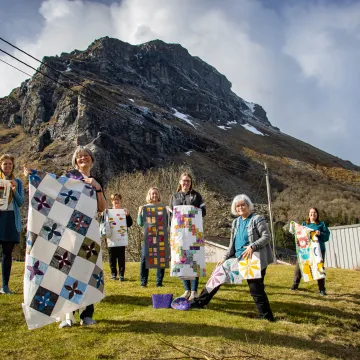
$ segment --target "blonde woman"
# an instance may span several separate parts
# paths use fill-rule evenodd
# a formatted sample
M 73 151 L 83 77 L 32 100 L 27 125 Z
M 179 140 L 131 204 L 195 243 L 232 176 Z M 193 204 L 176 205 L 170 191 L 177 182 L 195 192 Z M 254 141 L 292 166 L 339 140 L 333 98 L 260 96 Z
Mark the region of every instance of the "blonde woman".
M 192 205 L 202 210 L 202 216 L 204 217 L 206 214 L 206 206 L 200 193 L 199 193 L 193 189 L 193 183 L 192 176 L 189 172 L 185 172 L 181 174 L 176 192 L 171 198 L 170 203 L 169 210 L 172 215 L 173 206 L 184 205 Z M 198 291 L 199 276 L 194 280 L 183 280 L 183 282 L 185 293 L 181 296 L 192 301 L 198 296 L 197 289 Z
M 0 157 L 0 179 L 11 181 L 11 191 L 8 202 L 8 208 L 4 211 L 0 211 L 0 244 L 2 248 L 2 286 L 0 290 L 0 294 L 12 294 L 12 293 L 8 286 L 12 264 L 12 254 L 15 244 L 20 243 L 20 234 L 22 227 L 20 211 L 20 207 L 23 205 L 24 201 L 23 185 L 20 179 L 14 177 L 13 173 L 14 169 L 15 160 L 13 156 L 9 154 L 5 154 Z
M 156 187 L 151 187 L 148 191 L 146 198 L 147 204 L 139 207 L 137 222 L 139 226 L 144 226 L 143 211 L 143 207 L 147 205 L 156 205 L 160 203 L 161 198 L 159 189 Z M 140 273 L 141 287 L 147 287 L 148 280 L 149 270 L 146 266 L 146 263 L 148 255 L 146 252 L 145 239 L 142 245 L 141 265 L 140 269 Z M 157 268 L 156 285 L 158 287 L 163 287 L 162 283 L 164 277 L 165 269 Z

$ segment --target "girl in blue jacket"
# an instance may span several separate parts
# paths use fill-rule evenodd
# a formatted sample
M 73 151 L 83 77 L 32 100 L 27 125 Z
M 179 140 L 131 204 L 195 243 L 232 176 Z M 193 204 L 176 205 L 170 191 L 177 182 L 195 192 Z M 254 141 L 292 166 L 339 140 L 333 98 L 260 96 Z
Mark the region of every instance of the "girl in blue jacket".
M 311 207 L 309 211 L 309 215 L 306 221 L 302 223 L 302 225 L 312 229 L 315 231 L 318 238 L 321 250 L 323 260 L 325 260 L 325 256 L 326 248 L 325 243 L 329 240 L 330 232 L 324 222 L 320 220 L 319 216 L 319 212 L 316 207 Z M 300 268 L 297 262 L 295 269 L 294 276 L 294 283 L 290 290 L 297 290 L 301 279 L 301 273 Z M 319 295 L 323 296 L 327 295 L 325 287 L 325 278 L 318 280 Z

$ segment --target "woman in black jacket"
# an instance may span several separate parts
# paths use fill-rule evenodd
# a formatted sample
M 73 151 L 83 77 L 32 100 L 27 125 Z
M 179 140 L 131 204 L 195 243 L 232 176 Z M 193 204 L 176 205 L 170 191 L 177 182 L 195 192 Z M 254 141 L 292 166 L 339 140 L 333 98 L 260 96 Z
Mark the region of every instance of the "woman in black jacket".
M 202 216 L 204 217 L 206 214 L 206 206 L 203 200 L 201 195 L 196 191 L 192 189 L 192 177 L 190 173 L 185 172 L 180 175 L 179 184 L 177 188 L 177 192 L 171 197 L 169 209 L 171 214 L 172 214 L 174 206 L 183 205 L 191 205 L 196 207 L 202 210 Z M 197 292 L 199 280 L 199 276 L 194 280 L 183 280 L 184 287 L 185 291 L 181 297 L 185 297 L 191 301 L 198 296 Z

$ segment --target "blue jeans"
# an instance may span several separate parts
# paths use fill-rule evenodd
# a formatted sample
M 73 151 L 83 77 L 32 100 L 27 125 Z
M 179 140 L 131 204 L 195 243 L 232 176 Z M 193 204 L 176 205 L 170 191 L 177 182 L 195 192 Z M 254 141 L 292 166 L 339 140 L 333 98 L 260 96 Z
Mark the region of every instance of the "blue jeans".
M 140 278 L 141 284 L 147 285 L 148 281 L 149 269 L 146 268 L 146 257 L 144 254 L 144 249 L 143 247 L 142 253 L 140 271 Z M 165 271 L 165 269 L 163 269 L 157 268 L 156 281 L 156 286 L 161 286 L 164 277 Z
M 199 277 L 196 277 L 195 280 L 183 280 L 184 289 L 187 291 L 197 291 L 199 282 Z

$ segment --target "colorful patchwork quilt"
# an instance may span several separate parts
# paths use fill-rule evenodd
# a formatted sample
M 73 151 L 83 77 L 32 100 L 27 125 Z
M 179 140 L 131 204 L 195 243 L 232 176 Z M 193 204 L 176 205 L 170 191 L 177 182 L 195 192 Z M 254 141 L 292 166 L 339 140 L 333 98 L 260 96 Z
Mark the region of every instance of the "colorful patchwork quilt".
M 95 189 L 79 180 L 65 176 L 58 177 L 43 172 L 33 171 L 29 178 L 29 211 L 28 215 L 26 257 L 24 280 L 24 298 L 23 309 L 26 321 L 29 329 L 35 329 L 54 322 L 60 318 L 64 318 L 66 314 L 99 301 L 104 297 L 104 283 L 100 242 L 99 225 L 95 218 L 97 213 L 97 202 Z
M 297 256 L 298 261 L 304 282 L 308 282 L 314 280 L 324 279 L 326 275 L 320 245 L 318 239 L 314 230 L 305 226 L 300 225 L 292 221 L 290 224 L 290 232 L 295 235 L 295 240 Z
M 203 235 L 203 222 L 201 209 L 195 207 L 190 205 L 182 205 L 173 207 L 173 215 L 171 225 L 171 234 L 170 238 L 171 250 L 171 267 L 170 276 L 176 276 L 182 279 L 194 279 L 197 277 L 206 277 L 205 250 L 205 245 Z
M 153 268 L 169 268 L 169 262 L 170 252 L 168 238 L 168 231 L 167 226 L 168 220 L 166 207 L 162 204 L 157 204 L 155 205 L 145 205 L 143 208 L 144 230 L 145 252 L 147 258 L 146 262 L 146 266 L 148 269 Z
M 107 212 L 108 219 L 111 227 L 111 237 L 107 239 L 107 243 L 108 247 L 113 247 L 128 246 L 128 234 L 126 220 L 126 214 L 124 209 L 108 209 Z
M 260 256 L 259 252 L 254 252 L 251 259 L 250 258 L 246 259 L 242 258 L 240 260 L 237 258 L 231 258 L 227 260 L 221 265 L 217 266 L 214 270 L 206 285 L 207 292 L 211 292 L 215 288 L 220 285 L 227 283 L 228 284 L 241 284 L 242 280 L 253 279 L 261 278 L 261 269 Z

